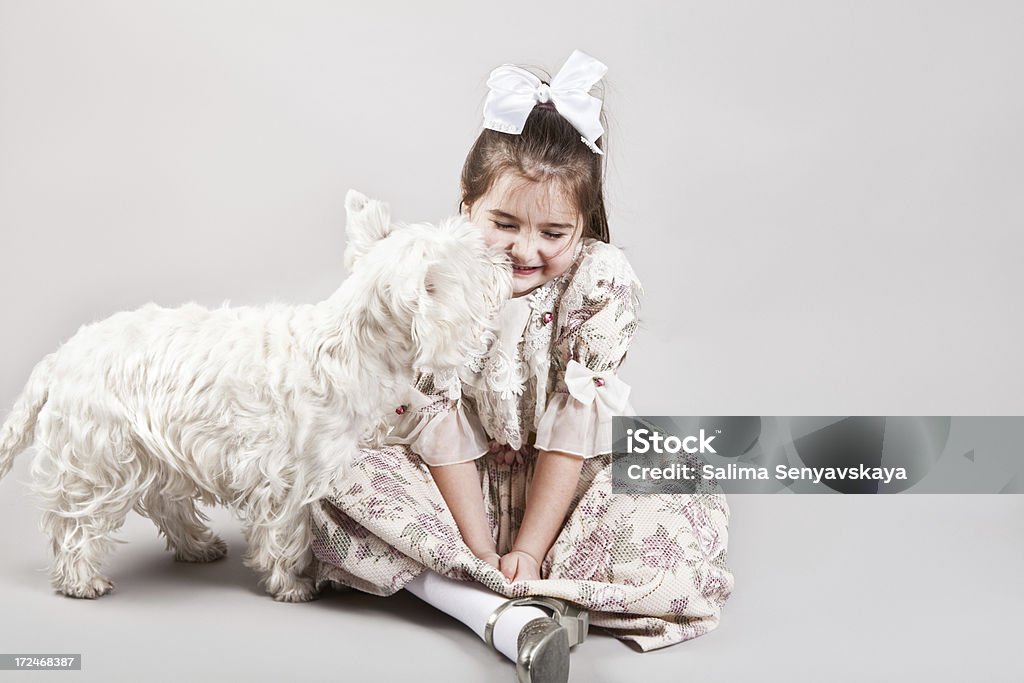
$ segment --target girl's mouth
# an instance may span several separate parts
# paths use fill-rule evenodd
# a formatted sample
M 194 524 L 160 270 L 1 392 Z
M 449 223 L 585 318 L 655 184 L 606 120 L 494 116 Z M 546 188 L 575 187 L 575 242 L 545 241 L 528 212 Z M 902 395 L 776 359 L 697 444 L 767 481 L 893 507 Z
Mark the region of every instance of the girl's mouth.
M 531 275 L 535 273 L 542 268 L 539 266 L 527 266 L 513 265 L 513 269 L 514 275 L 518 275 L 523 276 Z

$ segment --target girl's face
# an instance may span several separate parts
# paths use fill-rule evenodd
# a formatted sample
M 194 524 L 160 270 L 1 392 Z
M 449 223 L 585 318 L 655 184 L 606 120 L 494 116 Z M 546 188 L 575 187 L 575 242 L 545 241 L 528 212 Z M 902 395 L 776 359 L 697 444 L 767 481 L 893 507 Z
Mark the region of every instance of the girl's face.
M 553 181 L 533 182 L 506 173 L 499 177 L 490 190 L 470 207 L 463 204 L 462 213 L 483 230 L 487 245 L 500 247 L 510 255 L 513 265 L 513 297 L 522 296 L 564 273 L 572 263 L 581 234 L 581 220 L 575 208 Z

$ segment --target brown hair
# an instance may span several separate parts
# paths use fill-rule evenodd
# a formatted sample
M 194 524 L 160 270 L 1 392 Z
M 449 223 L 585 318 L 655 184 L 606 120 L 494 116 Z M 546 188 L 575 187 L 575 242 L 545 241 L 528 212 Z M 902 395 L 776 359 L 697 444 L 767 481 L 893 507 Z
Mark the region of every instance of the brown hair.
M 555 179 L 567 198 L 573 202 L 582 220 L 584 238 L 591 237 L 603 242 L 609 242 L 609 232 L 603 192 L 605 165 L 605 156 L 593 152 L 581 139 L 581 134 L 548 103 L 535 105 L 519 135 L 483 129 L 467 155 L 461 174 L 462 202 L 469 207 L 487 192 L 503 173 L 510 172 L 525 180 L 536 182 Z M 606 134 L 596 142 L 602 150 L 606 149 Z M 607 128 L 603 109 L 600 122 Z

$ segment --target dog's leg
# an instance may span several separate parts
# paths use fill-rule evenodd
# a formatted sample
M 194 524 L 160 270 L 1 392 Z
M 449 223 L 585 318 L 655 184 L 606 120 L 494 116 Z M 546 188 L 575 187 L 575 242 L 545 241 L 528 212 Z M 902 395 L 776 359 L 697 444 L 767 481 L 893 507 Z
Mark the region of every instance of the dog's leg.
M 119 529 L 140 495 L 138 490 L 144 469 L 127 438 L 116 430 L 88 421 L 86 416 L 67 417 L 50 414 L 42 421 L 40 439 L 41 447 L 33 466 L 33 488 L 43 508 L 41 528 L 50 539 L 54 558 L 51 573 L 52 584 L 60 593 L 77 598 L 97 598 L 111 591 L 114 584 L 100 572 L 102 562 L 113 546 L 111 535 Z
M 106 594 L 113 589 L 114 583 L 100 572 L 101 563 L 114 544 L 108 537 L 122 525 L 125 515 L 94 515 L 72 518 L 65 517 L 60 513 L 48 510 L 43 513 L 41 526 L 44 532 L 50 537 L 54 560 L 51 570 L 51 582 L 55 589 L 68 596 L 79 598 L 94 599 Z
M 287 517 L 282 509 L 271 507 L 266 519 L 254 519 L 245 531 L 248 547 L 245 564 L 259 573 L 265 590 L 278 601 L 289 602 L 306 602 L 316 597 L 313 582 L 308 573 L 312 560 L 311 544 L 312 536 L 308 511 L 304 507 Z
M 144 498 L 140 511 L 153 521 L 167 541 L 167 549 L 175 551 L 175 560 L 185 562 L 203 563 L 222 559 L 227 553 L 227 547 L 224 541 L 214 534 L 205 524 L 206 518 L 196 507 L 196 501 L 190 498 L 173 500 L 151 490 Z

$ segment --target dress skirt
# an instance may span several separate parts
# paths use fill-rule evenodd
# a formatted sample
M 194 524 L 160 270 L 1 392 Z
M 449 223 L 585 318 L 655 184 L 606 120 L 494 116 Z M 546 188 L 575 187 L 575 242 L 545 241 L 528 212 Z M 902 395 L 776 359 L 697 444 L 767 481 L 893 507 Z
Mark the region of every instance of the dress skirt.
M 567 519 L 541 567 L 541 580 L 510 583 L 497 569 L 475 557 L 462 540 L 456 524 L 425 463 L 405 445 L 379 449 L 362 449 L 330 496 L 312 507 L 314 571 L 317 586 L 354 589 L 380 596 L 392 595 L 427 568 L 455 580 L 476 581 L 509 598 L 542 595 L 565 599 L 589 609 L 591 624 L 646 651 L 693 639 L 715 628 L 735 582 L 727 560 L 729 507 L 716 482 L 705 483 L 695 494 L 612 494 L 612 454 L 586 459 Z M 521 522 L 536 459 L 529 455 L 511 464 L 499 463 L 491 453 L 476 460 L 486 511 L 499 555 L 509 551 Z

